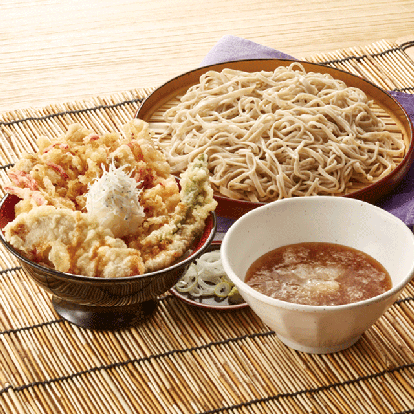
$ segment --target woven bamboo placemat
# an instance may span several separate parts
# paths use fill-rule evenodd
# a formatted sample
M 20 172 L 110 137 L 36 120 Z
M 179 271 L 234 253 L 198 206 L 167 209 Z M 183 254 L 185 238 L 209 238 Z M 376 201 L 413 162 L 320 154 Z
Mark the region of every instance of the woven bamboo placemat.
M 106 332 L 83 330 L 60 319 L 51 306 L 50 296 L 37 286 L 20 267 L 16 259 L 0 247 L 0 413 L 267 413 L 414 413 L 414 282 L 408 285 L 400 298 L 354 346 L 344 351 L 328 355 L 310 355 L 288 349 L 248 308 L 230 312 L 205 311 L 188 305 L 168 293 L 160 299 L 160 306 L 152 319 L 138 326 L 120 331 Z M 36 151 L 35 138 L 42 133 L 51 137 L 61 134 L 72 122 L 79 122 L 98 132 L 117 130 L 133 116 L 150 89 L 136 89 L 124 93 L 83 101 L 0 114 L 0 184 L 8 184 L 7 169 L 26 151 Z M 402 44 L 381 41 L 372 45 L 308 57 L 309 61 L 328 64 L 363 76 L 386 89 L 414 93 L 414 63 L 405 51 L 413 42 Z

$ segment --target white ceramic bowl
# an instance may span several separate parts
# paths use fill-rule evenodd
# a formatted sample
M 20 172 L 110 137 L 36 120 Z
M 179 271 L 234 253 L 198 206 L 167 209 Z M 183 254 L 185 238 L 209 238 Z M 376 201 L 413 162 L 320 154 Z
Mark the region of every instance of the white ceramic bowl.
M 346 349 L 357 341 L 360 337 L 395 301 L 404 287 L 414 275 L 414 236 L 410 229 L 400 220 L 391 214 L 375 206 L 359 200 L 341 197 L 318 196 L 306 198 L 294 198 L 277 201 L 258 208 L 244 215 L 233 224 L 223 239 L 221 251 L 223 265 L 226 272 L 248 304 L 267 326 L 272 329 L 287 346 L 300 351 L 311 353 L 329 353 Z M 374 298 L 346 305 L 332 306 L 313 306 L 290 303 L 275 299 L 260 293 L 244 283 L 245 274 L 250 265 L 258 258 L 269 251 L 282 246 L 302 242 L 324 242 L 342 244 L 365 252 L 380 262 L 390 274 L 393 286 L 391 290 Z

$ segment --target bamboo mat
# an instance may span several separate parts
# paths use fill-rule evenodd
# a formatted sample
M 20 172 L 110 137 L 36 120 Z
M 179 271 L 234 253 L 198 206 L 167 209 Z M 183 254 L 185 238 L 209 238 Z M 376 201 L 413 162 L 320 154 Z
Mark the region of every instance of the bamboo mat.
M 83 330 L 60 319 L 51 306 L 50 296 L 32 282 L 13 257 L 1 246 L 0 258 L 0 413 L 210 413 L 414 413 L 414 282 L 408 285 L 400 298 L 354 346 L 344 351 L 328 355 L 310 355 L 288 349 L 248 308 L 230 312 L 206 311 L 187 305 L 168 293 L 161 298 L 159 307 L 153 318 L 141 325 L 120 331 L 107 332 Z M 76 102 L 10 112 L 0 115 L 0 184 L 8 184 L 7 169 L 26 151 L 36 151 L 35 138 L 42 133 L 52 137 L 63 132 L 72 122 L 79 122 L 98 132 L 117 130 L 132 117 L 151 89 L 136 89 L 127 92 Z M 386 89 L 414 93 L 414 63 L 405 51 L 413 42 L 403 44 L 381 41 L 372 45 L 307 57 L 309 61 L 328 64 L 363 76 Z

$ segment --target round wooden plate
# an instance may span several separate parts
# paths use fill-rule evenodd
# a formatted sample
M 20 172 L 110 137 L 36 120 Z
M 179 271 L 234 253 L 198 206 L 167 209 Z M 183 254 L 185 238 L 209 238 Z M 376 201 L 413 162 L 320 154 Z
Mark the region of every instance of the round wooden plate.
M 404 157 L 397 161 L 398 165 L 390 174 L 373 184 L 367 185 L 357 184 L 346 193 L 339 195 L 359 199 L 369 202 L 374 202 L 394 189 L 408 171 L 414 159 L 413 126 L 408 116 L 402 107 L 397 101 L 378 86 L 362 78 L 341 70 L 318 64 L 300 61 L 307 72 L 312 72 L 326 73 L 344 82 L 349 86 L 358 88 L 364 91 L 367 96 L 374 101 L 374 111 L 384 122 L 388 131 L 405 142 L 406 150 Z M 144 102 L 135 116 L 147 122 L 156 135 L 161 134 L 168 127 L 163 118 L 165 111 L 178 103 L 180 99 L 190 87 L 198 83 L 201 75 L 211 70 L 220 71 L 225 68 L 230 68 L 248 72 L 265 71 L 271 71 L 280 66 L 288 66 L 295 61 L 279 59 L 257 59 L 228 62 L 199 68 L 183 74 L 167 82 L 152 93 Z M 247 212 L 265 203 L 236 200 L 215 194 L 218 204 L 216 211 L 217 215 L 235 219 Z

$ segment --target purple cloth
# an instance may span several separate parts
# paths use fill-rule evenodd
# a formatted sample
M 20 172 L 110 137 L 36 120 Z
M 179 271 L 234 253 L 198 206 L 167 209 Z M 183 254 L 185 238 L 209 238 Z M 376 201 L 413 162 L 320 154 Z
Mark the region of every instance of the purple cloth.
M 227 35 L 220 39 L 217 43 L 204 58 L 201 64 L 203 66 L 211 65 L 228 61 L 247 59 L 264 59 L 268 58 L 287 59 L 295 59 L 293 57 L 276 50 L 239 37 Z M 414 226 L 414 166 L 413 164 L 406 176 L 394 191 L 375 204 L 390 212 L 399 218 L 409 226 Z M 400 92 L 389 92 L 402 106 L 408 114 L 414 126 L 414 95 Z
M 389 194 L 377 203 L 377 205 L 393 214 L 410 226 L 414 226 L 414 162 L 408 172 L 399 185 Z M 405 110 L 410 118 L 413 125 L 414 125 L 414 95 L 400 92 L 395 92 L 391 91 L 388 93 L 397 100 Z
M 222 37 L 204 58 L 200 66 L 207 66 L 229 61 L 233 61 L 247 59 L 294 59 L 293 57 L 269 47 L 258 44 L 252 41 L 229 35 L 227 35 Z

